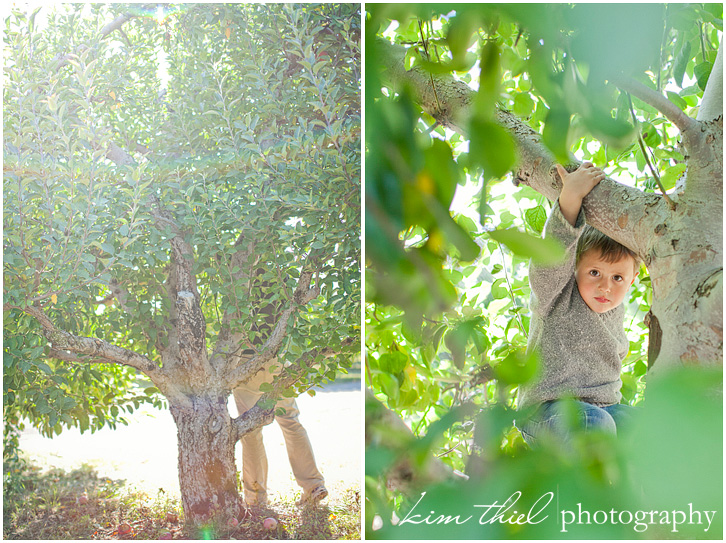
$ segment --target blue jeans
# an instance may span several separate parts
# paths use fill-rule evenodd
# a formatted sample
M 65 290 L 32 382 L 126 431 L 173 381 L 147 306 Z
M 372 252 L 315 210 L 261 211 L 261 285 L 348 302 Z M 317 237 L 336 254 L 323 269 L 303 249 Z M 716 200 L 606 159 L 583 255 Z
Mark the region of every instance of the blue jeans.
M 586 402 L 574 400 L 553 400 L 542 403 L 531 417 L 524 421 L 520 429 L 524 439 L 530 446 L 545 435 L 549 435 L 559 441 L 569 441 L 572 430 L 595 430 L 616 435 L 618 428 L 625 424 L 632 416 L 633 407 L 622 404 L 599 407 Z

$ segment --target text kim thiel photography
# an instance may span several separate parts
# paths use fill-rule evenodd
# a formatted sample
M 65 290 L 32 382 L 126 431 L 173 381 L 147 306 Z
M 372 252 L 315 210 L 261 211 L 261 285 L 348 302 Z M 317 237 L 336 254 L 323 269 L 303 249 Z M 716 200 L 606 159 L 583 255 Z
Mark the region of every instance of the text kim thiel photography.
M 640 533 L 647 531 L 652 526 L 659 526 L 677 534 L 685 524 L 692 527 L 699 526 L 707 533 L 718 512 L 697 510 L 690 502 L 681 509 L 667 510 L 617 510 L 613 508 L 609 510 L 588 510 L 579 503 L 571 509 L 560 508 L 553 504 L 555 492 L 547 492 L 540 497 L 525 511 L 516 508 L 522 493 L 518 490 L 500 503 L 498 499 L 486 504 L 461 505 L 459 514 L 442 514 L 429 509 L 425 504 L 426 492 L 422 492 L 419 499 L 403 518 L 397 523 L 399 527 L 406 524 L 423 525 L 461 525 L 472 522 L 484 525 L 497 523 L 515 525 L 536 525 L 546 521 L 557 522 L 559 531 L 564 533 L 576 526 L 631 525 L 634 531 Z

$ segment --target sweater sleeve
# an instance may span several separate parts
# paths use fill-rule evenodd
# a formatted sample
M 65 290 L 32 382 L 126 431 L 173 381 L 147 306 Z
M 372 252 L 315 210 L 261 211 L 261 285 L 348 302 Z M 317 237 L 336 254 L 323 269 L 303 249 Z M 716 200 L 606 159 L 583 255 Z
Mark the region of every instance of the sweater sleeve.
M 545 224 L 543 236 L 547 239 L 556 239 L 564 245 L 566 253 L 563 261 L 553 266 L 543 266 L 530 261 L 529 278 L 533 299 L 532 310 L 542 315 L 547 314 L 552 303 L 562 291 L 575 272 L 576 249 L 578 240 L 585 226 L 585 216 L 581 208 L 574 227 L 564 218 L 557 200 Z

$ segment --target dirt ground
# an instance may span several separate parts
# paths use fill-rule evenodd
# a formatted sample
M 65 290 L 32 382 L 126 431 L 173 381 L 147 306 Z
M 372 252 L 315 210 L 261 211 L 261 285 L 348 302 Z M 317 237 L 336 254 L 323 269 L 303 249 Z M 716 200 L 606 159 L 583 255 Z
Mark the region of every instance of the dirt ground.
M 93 434 L 88 432 L 82 434 L 77 430 L 66 430 L 59 436 L 49 439 L 41 436 L 33 429 L 26 429 L 21 437 L 20 448 L 39 467 L 56 467 L 68 470 L 86 464 L 95 468 L 100 476 L 125 480 L 129 486 L 154 495 L 161 489 L 168 493 L 179 495 L 177 468 L 177 445 L 176 428 L 169 412 L 148 407 L 133 414 L 129 426 L 120 426 L 115 430 L 106 428 Z M 318 466 L 326 481 L 326 486 L 331 493 L 353 487 L 360 488 L 362 479 L 363 407 L 360 381 L 338 384 L 333 382 L 324 389 L 317 389 L 315 398 L 305 394 L 296 400 L 301 412 L 300 419 L 310 438 Z M 274 422 L 262 430 L 269 463 L 269 498 L 274 499 L 276 494 L 287 495 L 300 492 L 291 471 L 282 435 L 278 425 Z M 241 445 L 236 448 L 237 465 L 241 468 Z M 237 412 L 232 406 L 230 410 L 233 415 Z

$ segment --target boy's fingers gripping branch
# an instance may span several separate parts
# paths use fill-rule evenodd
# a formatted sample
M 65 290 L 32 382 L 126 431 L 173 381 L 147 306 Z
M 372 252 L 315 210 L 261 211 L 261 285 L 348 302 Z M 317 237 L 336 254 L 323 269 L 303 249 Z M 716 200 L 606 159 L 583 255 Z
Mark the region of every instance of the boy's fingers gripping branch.
M 589 193 L 605 176 L 604 172 L 589 162 L 585 162 L 578 169 L 569 174 L 560 164 L 556 164 L 557 171 L 562 180 L 563 184 L 559 199 L 560 207 L 563 215 L 569 223 L 574 226 L 581 207 L 582 201 Z

